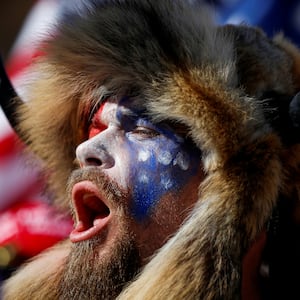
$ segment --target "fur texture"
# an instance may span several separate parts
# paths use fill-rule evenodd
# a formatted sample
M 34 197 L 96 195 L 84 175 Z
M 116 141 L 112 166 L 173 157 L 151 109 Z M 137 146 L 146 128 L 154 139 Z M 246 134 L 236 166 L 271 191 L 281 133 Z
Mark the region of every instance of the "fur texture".
M 271 40 L 258 29 L 244 26 L 232 26 L 218 27 L 212 24 L 205 9 L 186 4 L 187 1 L 173 1 L 130 0 L 125 1 L 110 1 L 100 5 L 96 0 L 89 10 L 68 15 L 68 22 L 62 21 L 56 32 L 54 42 L 49 41 L 45 49 L 47 56 L 38 63 L 34 69 L 37 79 L 30 89 L 30 99 L 19 111 L 20 129 L 33 150 L 45 161 L 45 169 L 49 172 L 51 189 L 56 196 L 56 204 L 67 209 L 64 197 L 66 180 L 74 167 L 75 147 L 84 140 L 89 115 L 98 100 L 112 94 L 143 98 L 153 119 L 157 121 L 168 120 L 185 124 L 189 129 L 189 134 L 202 152 L 202 160 L 206 177 L 199 187 L 199 200 L 191 215 L 176 234 L 158 252 L 135 281 L 128 285 L 119 299 L 239 299 L 240 295 L 242 258 L 251 244 L 266 225 L 281 194 L 293 203 L 298 201 L 298 183 L 294 176 L 299 177 L 299 154 L 297 142 L 284 139 L 282 127 L 288 118 L 287 108 L 292 97 L 299 89 L 300 55 L 298 49 L 281 36 Z M 284 122 L 273 123 L 278 118 Z

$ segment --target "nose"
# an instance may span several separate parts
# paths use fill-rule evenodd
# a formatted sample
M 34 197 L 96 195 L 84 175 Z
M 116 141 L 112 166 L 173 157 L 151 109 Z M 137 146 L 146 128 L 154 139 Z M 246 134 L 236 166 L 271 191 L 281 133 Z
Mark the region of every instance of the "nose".
M 84 142 L 78 146 L 76 150 L 76 154 L 77 160 L 78 160 L 81 167 L 94 166 L 104 168 L 110 168 L 114 165 L 114 161 L 113 157 L 109 154 L 105 146 L 94 138 L 93 138 Z

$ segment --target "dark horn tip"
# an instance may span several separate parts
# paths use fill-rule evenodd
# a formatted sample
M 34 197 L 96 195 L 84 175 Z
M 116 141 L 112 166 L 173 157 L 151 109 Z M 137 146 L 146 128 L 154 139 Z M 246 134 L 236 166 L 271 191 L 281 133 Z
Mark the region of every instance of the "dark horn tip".
M 17 96 L 17 94 L 13 86 L 10 81 L 6 72 L 2 58 L 0 58 L 0 103 L 1 107 L 7 118 L 12 127 L 17 133 L 18 135 L 18 131 L 17 127 L 18 123 L 16 113 L 17 108 L 22 102 Z

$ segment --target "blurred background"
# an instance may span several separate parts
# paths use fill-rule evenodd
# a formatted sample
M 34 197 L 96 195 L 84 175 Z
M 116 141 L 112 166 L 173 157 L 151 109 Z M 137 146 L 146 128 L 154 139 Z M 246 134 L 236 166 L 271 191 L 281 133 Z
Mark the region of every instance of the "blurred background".
M 40 161 L 32 155 L 24 152 L 25 147 L 12 129 L 0 107 L 0 281 L 8 277 L 24 260 L 33 256 L 69 235 L 72 225 L 71 218 L 54 209 L 49 203 L 49 195 L 44 194 L 43 190 L 45 181 L 40 171 Z M 24 80 L 24 73 L 35 57 L 39 56 L 39 45 L 45 36 L 51 32 L 51 26 L 55 21 L 62 8 L 62 1 L 50 0 L 35 1 L 31 0 L 22 1 L 16 0 L 0 0 L 0 50 L 2 61 L 5 66 L 7 74 L 17 92 L 22 98 L 26 99 L 23 93 L 22 84 Z M 28 166 L 28 161 L 33 159 L 37 161 L 35 166 Z M 2 79 L 2 87 L 4 82 Z
M 10 126 L 0 108 L 0 280 L 6 278 L 23 260 L 36 254 L 67 236 L 72 226 L 72 222 L 69 217 L 63 216 L 48 204 L 49 200 L 43 192 L 44 183 L 39 171 L 39 161 L 36 168 L 27 167 L 28 154 L 23 154 L 24 147 Z M 24 80 L 24 72 L 34 58 L 40 55 L 39 46 L 45 36 L 49 34 L 53 25 L 56 21 L 66 10 L 79 8 L 82 3 L 92 0 L 28 0 L 24 1 L 16 0 L 0 0 L 0 53 L 8 75 L 18 94 L 26 101 L 26 93 L 22 86 Z M 219 24 L 238 24 L 243 23 L 262 27 L 270 37 L 281 31 L 296 44 L 300 47 L 300 0 L 211 0 L 207 1 L 191 0 L 185 0 L 197 4 L 203 2 L 212 6 L 216 20 Z

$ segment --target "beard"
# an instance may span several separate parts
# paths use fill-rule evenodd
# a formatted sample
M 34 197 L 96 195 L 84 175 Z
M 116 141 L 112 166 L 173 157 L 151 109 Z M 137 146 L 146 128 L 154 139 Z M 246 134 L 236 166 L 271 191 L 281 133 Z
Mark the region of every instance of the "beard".
M 110 256 L 102 257 L 97 249 L 99 245 L 98 237 L 90 241 L 75 244 L 66 263 L 58 288 L 59 299 L 115 299 L 121 292 L 124 286 L 134 278 L 140 267 L 140 262 L 138 252 L 130 238 L 125 237 L 115 242 Z
M 129 229 L 129 217 L 125 199 L 129 198 L 118 186 L 103 175 L 95 168 L 91 168 L 87 170 L 78 170 L 72 173 L 68 186 L 69 194 L 74 184 L 83 180 L 89 180 L 96 184 L 99 189 L 103 191 L 111 203 L 118 212 L 118 232 L 114 235 L 113 240 L 107 239 L 108 235 L 107 230 L 89 240 L 80 242 L 73 244 L 69 255 L 64 266 L 58 288 L 59 299 L 115 299 L 121 292 L 125 284 L 131 281 L 140 269 L 141 265 L 141 261 L 139 257 L 139 252 L 134 239 L 134 235 Z

